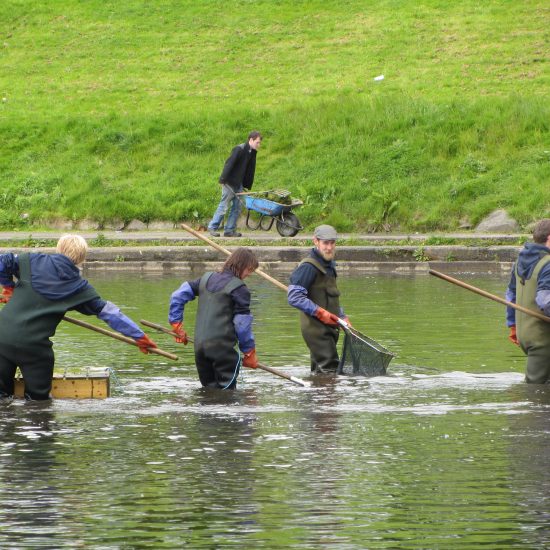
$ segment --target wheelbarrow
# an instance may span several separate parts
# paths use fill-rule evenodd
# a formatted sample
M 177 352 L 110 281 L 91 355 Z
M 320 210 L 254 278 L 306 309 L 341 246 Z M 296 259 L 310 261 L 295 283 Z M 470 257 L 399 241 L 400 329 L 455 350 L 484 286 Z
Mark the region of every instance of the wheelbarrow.
M 269 231 L 272 227 L 274 222 L 276 222 L 276 228 L 279 234 L 284 237 L 294 237 L 303 227 L 300 223 L 298 218 L 292 211 L 292 209 L 300 206 L 304 203 L 296 199 L 290 199 L 290 192 L 283 190 L 276 190 L 274 191 L 250 192 L 238 193 L 239 199 L 243 201 L 247 209 L 246 226 L 248 229 Z M 251 217 L 251 212 L 256 213 Z M 277 201 L 271 199 L 271 198 L 279 199 Z

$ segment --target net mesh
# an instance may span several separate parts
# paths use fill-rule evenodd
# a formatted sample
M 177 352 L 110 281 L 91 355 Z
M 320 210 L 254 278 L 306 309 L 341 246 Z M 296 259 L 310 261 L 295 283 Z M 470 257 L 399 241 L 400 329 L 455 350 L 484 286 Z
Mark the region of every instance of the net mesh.
M 390 362 L 395 355 L 375 341 L 350 326 L 345 331 L 345 337 L 342 352 L 337 373 L 349 376 L 362 376 L 369 377 L 385 375 L 387 367 Z

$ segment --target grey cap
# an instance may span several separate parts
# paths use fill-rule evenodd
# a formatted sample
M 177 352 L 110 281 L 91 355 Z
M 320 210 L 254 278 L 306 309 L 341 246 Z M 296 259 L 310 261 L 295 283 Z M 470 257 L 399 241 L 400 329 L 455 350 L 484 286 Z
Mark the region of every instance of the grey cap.
M 320 240 L 337 240 L 337 233 L 334 227 L 327 225 L 321 225 L 316 227 L 313 234 L 314 237 Z

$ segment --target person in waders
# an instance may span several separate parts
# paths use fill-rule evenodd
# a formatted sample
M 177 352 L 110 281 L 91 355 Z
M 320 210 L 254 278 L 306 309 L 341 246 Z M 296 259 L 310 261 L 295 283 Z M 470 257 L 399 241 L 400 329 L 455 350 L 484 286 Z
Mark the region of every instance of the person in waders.
M 198 296 L 198 308 L 196 318 L 194 340 L 195 361 L 200 381 L 203 387 L 223 389 L 235 389 L 241 361 L 240 353 L 235 349 L 236 343 L 242 354 L 242 366 L 256 369 L 258 365 L 252 328 L 253 317 L 250 311 L 250 293 L 243 280 L 258 268 L 258 261 L 251 250 L 240 247 L 231 254 L 219 272 L 208 272 L 198 279 L 185 282 L 171 295 L 168 320 L 177 334 L 176 342 L 187 344 L 188 337 L 183 325 L 185 305 Z
M 142 352 L 147 353 L 148 348 L 157 347 L 134 322 L 124 315 L 113 303 L 102 300 L 94 288 L 81 275 L 80 268 L 86 257 L 88 246 L 84 238 L 78 235 L 65 235 L 59 239 L 55 254 L 27 253 L 17 255 L 10 253 L 0 254 L 0 283 L 3 287 L 0 302 L 6 304 L 0 311 L 0 399 L 12 399 L 14 392 L 14 379 L 16 368 L 20 368 L 24 380 L 26 400 L 47 400 L 50 396 L 54 366 L 54 355 L 50 338 L 55 334 L 58 325 L 68 310 L 75 310 L 86 315 L 95 315 L 115 330 L 134 339 Z
M 521 251 L 513 268 L 509 284 L 506 293 L 507 300 L 550 317 L 550 219 L 543 219 L 536 224 L 533 233 L 533 242 L 526 243 Z M 509 338 L 514 344 L 519 345 L 527 356 L 526 375 L 526 382 L 539 384 L 550 383 L 550 323 L 516 310 L 507 306 L 506 321 L 510 331 Z
M 310 351 L 311 361 L 311 372 L 318 374 L 336 374 L 339 362 L 337 347 L 339 332 L 338 324 L 339 318 L 350 323 L 339 302 L 340 293 L 337 287 L 337 273 L 334 259 L 335 255 L 337 235 L 336 229 L 329 225 L 320 225 L 314 231 L 313 241 L 314 247 L 310 252 L 309 256 L 300 263 L 290 276 L 290 284 L 288 288 L 288 303 L 301 311 L 300 319 L 302 335 Z

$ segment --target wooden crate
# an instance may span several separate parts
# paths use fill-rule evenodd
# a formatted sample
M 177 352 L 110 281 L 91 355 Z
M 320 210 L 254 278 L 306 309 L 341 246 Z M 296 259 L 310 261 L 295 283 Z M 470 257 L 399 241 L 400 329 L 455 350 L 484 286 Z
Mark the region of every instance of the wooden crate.
M 84 373 L 72 374 L 54 374 L 52 385 L 51 397 L 58 399 L 105 399 L 110 396 L 110 374 L 109 369 L 102 369 Z M 15 382 L 15 396 L 22 399 L 24 392 L 24 385 L 22 377 L 16 377 Z

